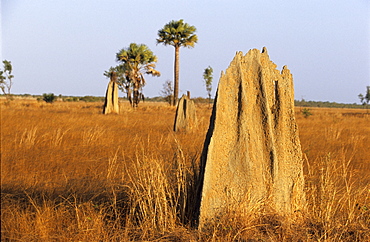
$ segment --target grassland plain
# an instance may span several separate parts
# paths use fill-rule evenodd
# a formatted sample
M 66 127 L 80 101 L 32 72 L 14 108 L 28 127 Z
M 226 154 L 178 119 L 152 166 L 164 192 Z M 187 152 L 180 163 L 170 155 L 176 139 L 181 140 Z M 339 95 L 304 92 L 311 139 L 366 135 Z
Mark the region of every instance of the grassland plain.
M 121 103 L 121 113 L 117 115 L 101 115 L 103 103 L 59 102 L 48 104 L 31 100 L 20 100 L 8 101 L 2 100 L 1 107 L 1 241 L 8 241 L 370 241 L 370 117 L 365 110 L 311 108 L 312 116 L 305 118 L 300 107 L 296 107 L 296 115 L 304 156 L 307 208 L 293 219 L 277 217 L 266 204 L 247 214 L 226 214 L 207 230 L 199 231 L 192 227 L 193 220 L 191 216 L 200 155 L 208 126 L 211 109 L 207 104 L 197 104 L 198 127 L 188 133 L 176 133 L 172 132 L 175 109 L 164 103 L 142 103 L 135 111 L 125 102 Z

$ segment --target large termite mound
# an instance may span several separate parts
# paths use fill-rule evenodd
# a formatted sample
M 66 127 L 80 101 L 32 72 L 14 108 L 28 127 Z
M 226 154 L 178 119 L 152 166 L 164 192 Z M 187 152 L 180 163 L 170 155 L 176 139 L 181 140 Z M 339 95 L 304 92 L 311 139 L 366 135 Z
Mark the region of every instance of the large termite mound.
M 107 90 L 106 92 L 105 101 L 103 109 L 103 114 L 116 113 L 118 114 L 119 112 L 118 93 L 118 87 L 116 73 L 112 73 L 112 75 L 108 84 Z
M 250 50 L 244 57 L 242 52 L 237 53 L 225 73 L 221 74 L 214 106 L 201 160 L 200 181 L 200 191 L 198 200 L 200 204 L 199 219 L 200 226 L 231 212 L 243 213 L 258 205 L 268 206 L 279 214 L 286 215 L 302 209 L 305 202 L 302 158 L 302 154 L 294 112 L 294 92 L 292 75 L 285 65 L 280 73 L 277 67 L 269 58 L 266 47 L 261 52 L 256 49 Z
M 174 131 L 188 131 L 195 127 L 197 122 L 196 111 L 195 105 L 193 101 L 186 95 L 183 95 L 180 99 L 177 106 L 176 114 L 174 124 Z

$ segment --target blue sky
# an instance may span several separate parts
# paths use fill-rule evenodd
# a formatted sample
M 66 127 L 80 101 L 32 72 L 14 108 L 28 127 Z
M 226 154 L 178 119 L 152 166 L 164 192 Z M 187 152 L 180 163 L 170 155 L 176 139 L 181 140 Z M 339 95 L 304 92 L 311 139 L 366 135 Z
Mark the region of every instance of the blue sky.
M 147 84 L 144 89 L 144 94 L 151 97 L 158 96 L 165 80 L 173 80 L 174 47 L 156 44 L 157 33 L 168 21 L 181 19 L 197 28 L 198 42 L 193 49 L 181 48 L 180 53 L 180 94 L 190 90 L 193 97 L 207 96 L 202 75 L 205 68 L 212 66 L 214 71 L 213 95 L 216 91 L 221 71 L 226 69 L 238 50 L 246 53 L 249 49 L 267 47 L 271 60 L 277 64 L 279 69 L 286 64 L 293 74 L 295 88 L 295 99 L 300 99 L 349 103 L 359 102 L 357 95 L 365 92 L 366 86 L 370 84 L 370 0 L 364 0 L 287 0 L 283 1 L 215 0 L 190 0 L 186 1 L 148 0 L 122 1 L 114 0 L 1 0 L 1 58 L 12 62 L 15 77 L 12 93 L 22 94 L 26 93 L 35 94 L 49 93 L 82 96 L 87 95 L 104 96 L 108 81 L 103 75 L 104 71 L 116 65 L 115 54 L 121 49 L 133 42 L 146 44 L 158 58 L 157 69 L 162 73 L 161 77 L 147 77 Z

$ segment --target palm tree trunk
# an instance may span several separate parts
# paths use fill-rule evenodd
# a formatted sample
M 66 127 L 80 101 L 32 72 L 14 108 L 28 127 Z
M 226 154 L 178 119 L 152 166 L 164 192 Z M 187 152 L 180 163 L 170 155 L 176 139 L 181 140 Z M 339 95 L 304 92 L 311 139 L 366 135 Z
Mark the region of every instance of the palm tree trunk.
M 178 101 L 179 85 L 179 54 L 180 46 L 175 46 L 175 55 L 174 72 L 174 91 L 173 102 L 173 106 L 176 106 Z

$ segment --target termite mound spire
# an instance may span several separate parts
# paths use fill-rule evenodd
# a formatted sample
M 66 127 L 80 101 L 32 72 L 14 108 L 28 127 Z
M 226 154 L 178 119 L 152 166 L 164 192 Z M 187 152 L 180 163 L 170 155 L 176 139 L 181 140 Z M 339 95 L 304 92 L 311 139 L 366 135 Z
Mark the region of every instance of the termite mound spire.
M 175 132 L 180 131 L 189 131 L 195 127 L 197 123 L 196 110 L 194 102 L 190 99 L 189 94 L 187 95 L 183 95 L 180 99 L 177 106 L 175 119 L 174 124 L 174 130 Z
M 198 193 L 198 209 L 199 223 L 201 227 L 223 215 L 232 212 L 244 213 L 259 204 L 267 205 L 279 214 L 288 215 L 303 208 L 305 202 L 302 154 L 294 112 L 294 92 L 292 75 L 286 66 L 280 71 L 276 69 L 276 65 L 270 60 L 266 47 L 261 51 L 252 48 L 244 57 L 242 52 L 237 52 L 226 72 L 221 75 L 208 131 L 204 145 L 201 161 L 200 178 Z
M 103 109 L 103 114 L 115 113 L 118 114 L 119 112 L 119 107 L 118 90 L 117 77 L 115 72 L 113 72 L 109 82 L 108 85 L 106 93 L 104 106 Z

